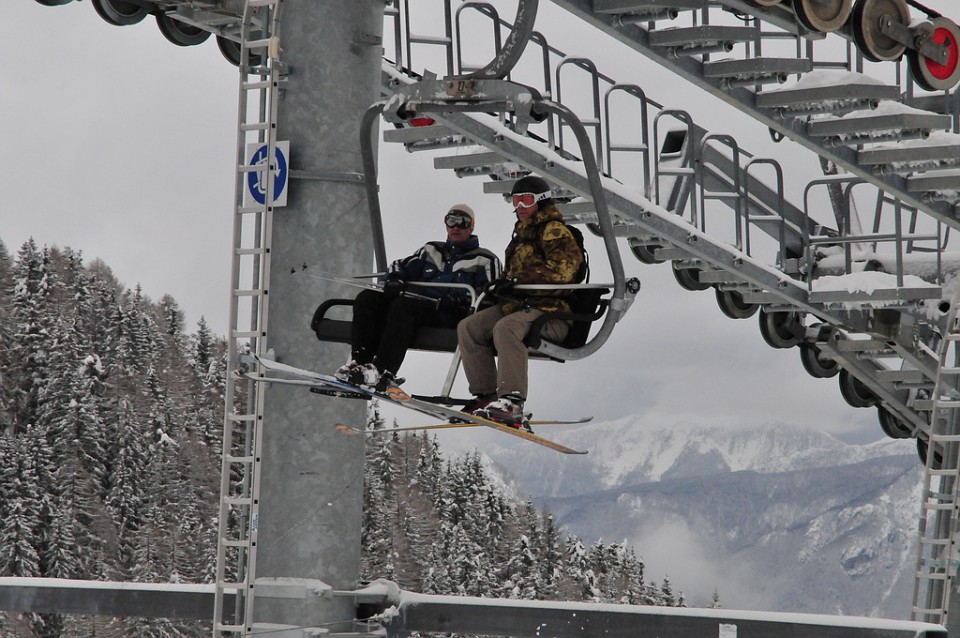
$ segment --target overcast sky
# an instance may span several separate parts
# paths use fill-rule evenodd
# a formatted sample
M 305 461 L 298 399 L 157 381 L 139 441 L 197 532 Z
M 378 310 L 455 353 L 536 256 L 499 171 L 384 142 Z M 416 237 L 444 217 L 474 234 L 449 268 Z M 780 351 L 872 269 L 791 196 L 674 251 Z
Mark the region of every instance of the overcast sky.
M 202 314 L 220 334 L 227 328 L 237 89 L 236 70 L 222 58 L 212 39 L 199 47 L 179 48 L 166 42 L 150 18 L 133 27 L 112 27 L 98 17 L 88 1 L 53 8 L 24 0 L 8 6 L 8 61 L 0 78 L 3 138 L 9 150 L 0 157 L 0 183 L 4 184 L 0 236 L 12 254 L 31 236 L 39 243 L 81 249 L 86 259 L 102 258 L 128 287 L 139 283 L 153 300 L 169 292 L 179 301 L 192 328 Z M 643 280 L 641 295 L 604 349 L 584 361 L 563 364 L 533 363 L 529 406 L 539 417 L 593 415 L 603 419 L 638 413 L 669 426 L 678 421 L 727 424 L 812 423 L 843 436 L 881 437 L 874 410 L 851 409 L 841 398 L 835 380 L 815 380 L 803 372 L 797 350 L 775 351 L 763 343 L 754 318 L 737 322 L 721 315 L 711 291 L 692 293 L 679 288 L 666 265 L 651 267 L 637 261 L 623 248 L 627 273 Z M 425 240 L 442 237 L 441 217 L 448 204 L 465 200 L 478 211 L 478 232 L 483 243 L 502 255 L 514 218 L 501 198 L 483 195 L 481 178 L 458 180 L 433 170 L 432 159 L 388 147 L 380 157 L 389 257 L 407 255 Z M 544 1 L 538 26 L 555 45 L 571 54 L 592 56 L 604 73 L 643 85 L 651 98 L 665 105 L 690 110 L 697 122 L 720 133 L 752 125 L 744 117 L 607 38 L 584 39 L 582 25 Z M 816 156 L 767 142 L 766 129 L 754 124 L 742 143 L 756 152 L 773 154 L 784 162 L 788 175 L 816 175 Z M 402 371 L 414 392 L 436 393 L 449 359 L 436 355 L 413 354 Z M 597 279 L 603 279 L 602 246 L 594 241 L 590 246 Z M 960 16 L 952 0 L 930 0 L 931 6 Z

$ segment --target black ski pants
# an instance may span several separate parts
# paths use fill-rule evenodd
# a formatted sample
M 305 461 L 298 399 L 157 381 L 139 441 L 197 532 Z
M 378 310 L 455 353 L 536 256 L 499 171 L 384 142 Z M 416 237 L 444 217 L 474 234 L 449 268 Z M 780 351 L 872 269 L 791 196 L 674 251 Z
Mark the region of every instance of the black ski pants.
M 422 326 L 454 328 L 461 317 L 439 311 L 437 301 L 401 296 L 390 297 L 378 291 L 364 290 L 356 298 L 353 308 L 352 333 L 351 339 L 353 359 L 360 364 L 374 362 L 381 371 L 397 373 L 416 332 Z

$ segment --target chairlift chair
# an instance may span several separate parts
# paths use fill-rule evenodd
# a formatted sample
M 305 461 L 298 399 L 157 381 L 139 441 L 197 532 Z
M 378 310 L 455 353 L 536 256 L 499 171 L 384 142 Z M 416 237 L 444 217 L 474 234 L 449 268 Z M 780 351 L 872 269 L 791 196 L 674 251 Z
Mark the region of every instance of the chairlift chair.
M 377 270 L 385 272 L 387 263 L 377 178 L 374 126 L 381 116 L 390 123 L 408 126 L 413 119 L 428 117 L 456 129 L 456 118 L 464 113 L 509 113 L 515 130 L 525 130 L 527 125 L 554 115 L 565 121 L 576 137 L 614 281 L 608 284 L 531 285 L 539 290 L 555 288 L 574 290 L 570 296 L 572 307 L 570 313 L 548 313 L 533 326 L 526 340 L 533 357 L 561 361 L 583 358 L 599 349 L 609 336 L 614 326 L 629 307 L 639 289 L 639 281 L 625 277 L 595 155 L 583 124 L 569 109 L 541 97 L 533 88 L 503 80 L 469 76 L 439 80 L 430 77 L 398 89 L 395 95 L 372 105 L 362 117 L 360 136 L 365 180 Z M 443 398 L 448 398 L 460 362 L 455 329 L 423 327 L 416 333 L 411 348 L 421 350 L 454 353 L 454 360 L 443 389 Z M 350 343 L 350 321 L 327 316 L 334 307 L 352 306 L 352 299 L 329 299 L 320 304 L 311 321 L 311 327 L 320 341 Z M 562 343 L 553 343 L 540 336 L 540 327 L 552 318 L 572 321 L 570 332 Z M 599 320 L 600 326 L 591 339 L 591 327 Z

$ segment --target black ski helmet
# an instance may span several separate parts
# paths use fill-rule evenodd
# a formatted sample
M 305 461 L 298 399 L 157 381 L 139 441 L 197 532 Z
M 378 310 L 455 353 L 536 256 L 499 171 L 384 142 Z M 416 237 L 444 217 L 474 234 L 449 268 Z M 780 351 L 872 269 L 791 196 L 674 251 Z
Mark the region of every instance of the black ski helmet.
M 543 178 L 533 175 L 528 175 L 516 181 L 511 190 L 511 197 L 516 194 L 523 193 L 532 193 L 537 194 L 548 193 L 551 195 L 538 202 L 538 211 L 553 203 L 552 192 L 549 184 Z

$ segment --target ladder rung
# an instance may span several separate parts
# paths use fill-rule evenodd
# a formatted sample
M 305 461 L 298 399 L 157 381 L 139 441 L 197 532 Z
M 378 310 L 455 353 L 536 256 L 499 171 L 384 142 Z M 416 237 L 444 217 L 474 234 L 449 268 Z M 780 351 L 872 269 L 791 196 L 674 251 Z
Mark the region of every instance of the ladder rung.
M 266 205 L 257 205 L 255 206 L 249 206 L 245 207 L 241 206 L 236 208 L 236 214 L 266 213 Z
M 929 511 L 945 511 L 954 509 L 955 505 L 952 503 L 945 503 L 937 502 L 935 503 L 925 502 L 921 504 L 921 509 Z
M 227 497 L 223 499 L 223 503 L 231 505 L 248 505 L 252 504 L 252 497 Z
M 254 123 L 244 123 L 240 125 L 240 131 L 249 131 L 266 130 L 270 128 L 270 122 L 256 122 Z
M 245 90 L 260 90 L 271 87 L 273 83 L 271 80 L 257 80 L 259 81 L 243 82 L 241 87 Z
M 235 289 L 233 292 L 234 296 L 241 297 L 248 297 L 261 295 L 265 294 L 263 289 Z
M 246 49 L 250 50 L 255 49 L 263 49 L 268 47 L 271 42 L 271 38 L 262 38 L 260 39 L 250 40 L 243 43 Z
M 732 192 L 708 191 L 703 193 L 703 198 L 720 199 L 735 199 L 740 197 L 740 193 Z
M 250 165 L 242 164 L 244 165 L 238 165 L 237 170 L 244 173 L 259 172 L 264 170 L 264 164 L 260 164 Z
M 944 546 L 948 545 L 951 541 L 951 539 L 929 539 L 921 538 L 919 542 L 923 545 L 929 545 Z
M 944 492 L 929 490 L 925 490 L 925 498 L 936 499 L 941 502 L 944 502 L 948 499 L 955 499 L 955 496 L 953 492 Z
M 243 248 L 235 250 L 235 255 L 261 255 L 267 252 L 266 248 L 260 247 L 258 248 Z
M 636 151 L 636 152 L 648 150 L 648 146 L 643 144 L 637 145 L 630 145 L 626 144 L 624 145 L 610 145 L 609 148 L 610 151 Z
M 255 338 L 263 336 L 260 331 L 238 331 L 231 334 L 231 338 L 237 339 L 238 338 Z
M 227 462 L 232 463 L 251 463 L 255 461 L 255 457 L 251 455 L 239 456 L 230 455 L 226 457 Z
M 451 39 L 447 37 L 443 36 L 415 35 L 410 34 L 408 39 L 410 43 L 423 44 L 430 44 L 443 45 L 451 43 Z
M 253 421 L 257 418 L 255 414 L 248 414 L 240 415 L 235 413 L 231 413 L 228 417 L 231 421 L 240 422 Z
M 237 633 L 242 635 L 246 635 L 246 630 L 244 625 L 231 624 L 221 623 L 216 623 L 217 629 L 222 633 Z
M 241 539 L 234 539 L 222 538 L 221 541 L 225 546 L 232 547 L 238 547 L 245 548 L 251 545 L 251 541 L 248 539 L 245 540 Z

